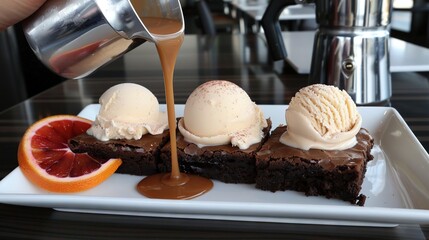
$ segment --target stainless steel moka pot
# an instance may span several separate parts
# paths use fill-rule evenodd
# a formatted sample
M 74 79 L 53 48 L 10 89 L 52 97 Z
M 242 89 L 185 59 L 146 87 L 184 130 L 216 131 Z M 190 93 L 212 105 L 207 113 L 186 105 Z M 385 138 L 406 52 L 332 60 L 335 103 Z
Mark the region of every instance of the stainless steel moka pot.
M 391 84 L 389 54 L 389 38 L 391 7 L 391 0 L 287 0 L 272 0 L 269 5 L 264 15 L 262 23 L 273 60 L 286 59 L 287 55 L 284 45 L 278 20 L 280 13 L 286 6 L 298 3 L 304 4 L 315 3 L 318 28 L 315 34 L 311 67 L 309 78 L 309 84 L 317 83 L 330 84 L 346 90 L 356 102 L 356 104 L 363 105 L 375 104 L 389 100 L 391 96 Z

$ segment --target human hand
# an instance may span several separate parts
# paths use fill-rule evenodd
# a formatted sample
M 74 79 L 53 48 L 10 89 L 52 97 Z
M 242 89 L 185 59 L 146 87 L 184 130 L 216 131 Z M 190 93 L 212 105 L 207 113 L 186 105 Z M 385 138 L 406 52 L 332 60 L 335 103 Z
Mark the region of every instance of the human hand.
M 0 0 L 0 32 L 8 27 L 13 25 L 26 18 L 36 11 L 46 0 Z

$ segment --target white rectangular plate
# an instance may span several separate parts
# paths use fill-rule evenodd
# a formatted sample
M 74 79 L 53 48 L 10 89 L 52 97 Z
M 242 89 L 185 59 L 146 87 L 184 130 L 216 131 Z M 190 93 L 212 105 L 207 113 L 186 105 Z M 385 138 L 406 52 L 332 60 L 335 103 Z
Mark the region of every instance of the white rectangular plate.
M 47 192 L 36 187 L 25 178 L 18 167 L 0 182 L 0 203 L 51 208 L 64 211 L 167 217 L 272 222 L 373 226 L 393 226 L 403 223 L 429 224 L 429 218 L 429 177 L 429 156 L 395 109 L 384 107 L 358 107 L 363 119 L 363 127 L 367 128 L 375 139 L 375 146 L 372 153 L 376 159 L 369 162 L 363 185 L 362 193 L 368 197 L 364 207 L 354 206 L 344 201 L 319 197 L 307 197 L 302 193 L 291 191 L 272 193 L 255 189 L 253 184 L 227 184 L 216 181 L 212 190 L 203 196 L 190 200 L 169 200 L 149 199 L 140 195 L 134 188 L 142 177 L 120 174 L 115 174 L 100 185 L 90 190 L 74 194 L 59 194 Z M 260 105 L 266 117 L 271 117 L 274 127 L 284 123 L 285 105 Z M 93 104 L 84 108 L 79 115 L 93 120 L 98 112 L 99 105 Z M 176 105 L 176 116 L 182 116 L 184 105 Z

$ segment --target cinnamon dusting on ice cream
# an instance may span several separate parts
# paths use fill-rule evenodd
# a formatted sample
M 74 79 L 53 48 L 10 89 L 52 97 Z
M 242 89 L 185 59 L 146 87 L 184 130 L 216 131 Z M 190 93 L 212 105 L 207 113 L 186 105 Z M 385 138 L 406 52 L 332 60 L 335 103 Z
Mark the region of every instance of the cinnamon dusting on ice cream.
M 246 149 L 251 145 L 255 143 L 260 142 L 263 137 L 263 133 L 262 129 L 268 125 L 259 107 L 253 102 L 245 91 L 233 83 L 228 81 L 217 80 L 204 83 L 194 90 L 187 100 L 184 113 L 184 117 L 179 121 L 179 129 L 186 141 L 194 143 L 200 147 L 221 145 L 230 143 L 242 149 Z

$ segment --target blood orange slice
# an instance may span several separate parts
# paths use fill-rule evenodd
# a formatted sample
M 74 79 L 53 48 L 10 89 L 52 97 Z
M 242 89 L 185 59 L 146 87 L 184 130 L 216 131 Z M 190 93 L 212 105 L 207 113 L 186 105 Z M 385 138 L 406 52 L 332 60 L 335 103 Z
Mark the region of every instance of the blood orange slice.
M 96 159 L 85 153 L 73 153 L 68 146 L 68 140 L 86 131 L 91 125 L 91 121 L 86 119 L 71 115 L 55 115 L 40 120 L 29 127 L 21 140 L 18 150 L 18 163 L 23 173 L 31 182 L 40 187 L 49 191 L 58 192 L 76 192 L 86 190 L 96 186 L 105 180 L 115 172 L 122 162 L 121 159 L 110 159 L 108 160 Z

